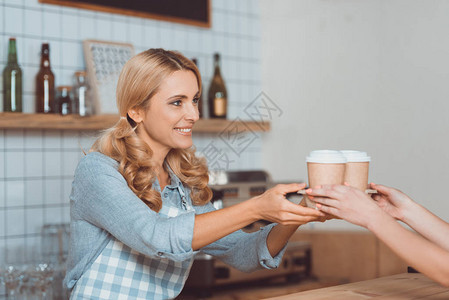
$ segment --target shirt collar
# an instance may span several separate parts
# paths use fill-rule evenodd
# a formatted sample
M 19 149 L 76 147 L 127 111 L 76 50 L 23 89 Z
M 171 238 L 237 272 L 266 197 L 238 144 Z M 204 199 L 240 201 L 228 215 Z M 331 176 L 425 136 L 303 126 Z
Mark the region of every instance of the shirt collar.
M 170 187 L 172 187 L 176 188 L 178 186 L 182 186 L 182 182 L 181 181 L 176 175 L 173 171 L 168 164 L 169 163 L 165 163 L 165 165 L 168 171 L 169 175 L 171 179 L 171 183 Z
M 175 174 L 168 164 L 169 163 L 165 163 L 165 166 L 168 172 L 169 176 L 171 180 L 171 183 L 165 187 L 172 189 L 176 189 L 179 185 L 179 187 L 182 187 L 182 183 L 181 181 Z M 162 192 L 160 188 L 160 184 L 157 177 L 156 178 L 153 184 L 157 187 L 155 188 L 161 192 Z

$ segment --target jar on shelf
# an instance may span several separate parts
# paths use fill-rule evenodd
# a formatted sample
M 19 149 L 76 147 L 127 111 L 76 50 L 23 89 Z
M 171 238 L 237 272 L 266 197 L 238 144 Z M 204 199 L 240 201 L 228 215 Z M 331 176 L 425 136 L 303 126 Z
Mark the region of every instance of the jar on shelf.
M 59 86 L 58 85 L 57 90 L 56 111 L 56 113 L 58 113 L 62 115 L 66 115 L 74 113 L 73 112 L 73 108 L 71 94 L 72 87 L 70 86 Z
M 91 98 L 90 99 L 89 87 L 87 83 L 87 76 L 86 78 L 87 73 L 84 71 L 76 71 L 75 74 L 75 83 L 73 89 L 74 102 L 73 109 L 73 113 L 82 116 L 88 116 L 93 114 L 93 104 Z

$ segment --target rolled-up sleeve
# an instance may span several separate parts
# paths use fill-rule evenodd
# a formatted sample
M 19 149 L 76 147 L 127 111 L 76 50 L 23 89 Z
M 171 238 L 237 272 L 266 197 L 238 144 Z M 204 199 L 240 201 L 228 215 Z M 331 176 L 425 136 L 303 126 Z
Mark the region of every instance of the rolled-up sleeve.
M 258 232 L 249 233 L 239 230 L 211 244 L 206 246 L 200 250 L 204 253 L 209 254 L 238 269 L 245 272 L 250 272 L 262 268 L 273 269 L 278 267 L 285 252 L 286 246 L 274 257 L 271 256 L 267 247 L 267 237 L 271 230 L 277 223 L 273 223 L 262 228 Z M 212 204 L 207 204 L 203 206 L 196 206 L 197 215 L 215 210 Z
M 107 163 L 99 165 L 97 161 L 86 159 L 81 161 L 76 171 L 71 200 L 73 201 L 73 214 L 77 219 L 88 222 L 106 231 L 125 244 L 135 250 L 150 257 L 168 258 L 175 261 L 183 261 L 193 256 L 192 244 L 195 215 L 195 211 L 187 211 L 175 217 L 169 218 L 161 216 L 147 207 L 132 191 L 123 177 L 113 166 Z

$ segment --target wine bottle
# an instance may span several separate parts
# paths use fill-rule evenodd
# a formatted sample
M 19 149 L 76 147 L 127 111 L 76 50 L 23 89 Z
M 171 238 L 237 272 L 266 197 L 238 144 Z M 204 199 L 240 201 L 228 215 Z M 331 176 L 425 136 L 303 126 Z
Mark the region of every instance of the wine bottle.
M 16 39 L 14 38 L 9 38 L 8 59 L 7 64 L 3 71 L 3 112 L 22 112 L 22 72 L 20 67 L 17 62 Z
M 53 113 L 55 110 L 54 104 L 55 92 L 55 78 L 50 66 L 50 49 L 48 43 L 43 43 L 41 50 L 41 62 L 40 69 L 36 77 L 36 113 Z
M 221 75 L 220 68 L 220 56 L 217 52 L 214 55 L 214 75 L 212 79 L 211 83 L 209 87 L 208 94 L 209 118 L 226 118 L 227 114 L 227 93 L 225 83 Z
M 200 91 L 200 95 L 198 104 L 199 116 L 200 118 L 204 118 L 203 111 L 203 91 Z M 192 58 L 192 60 L 198 68 L 198 62 L 196 58 Z

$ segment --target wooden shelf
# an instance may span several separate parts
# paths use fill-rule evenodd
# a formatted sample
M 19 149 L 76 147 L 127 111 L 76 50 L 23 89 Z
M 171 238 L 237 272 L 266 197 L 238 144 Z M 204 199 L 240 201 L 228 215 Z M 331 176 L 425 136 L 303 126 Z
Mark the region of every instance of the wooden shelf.
M 0 129 L 45 129 L 68 130 L 101 130 L 106 129 L 114 125 L 120 118 L 116 115 L 97 115 L 86 117 L 71 115 L 63 116 L 55 114 L 36 114 L 14 113 L 0 113 Z M 210 133 L 214 133 L 226 131 L 235 132 L 249 131 L 262 132 L 270 130 L 270 123 L 266 122 L 258 122 L 235 120 L 211 119 L 201 119 L 194 125 L 194 132 Z

